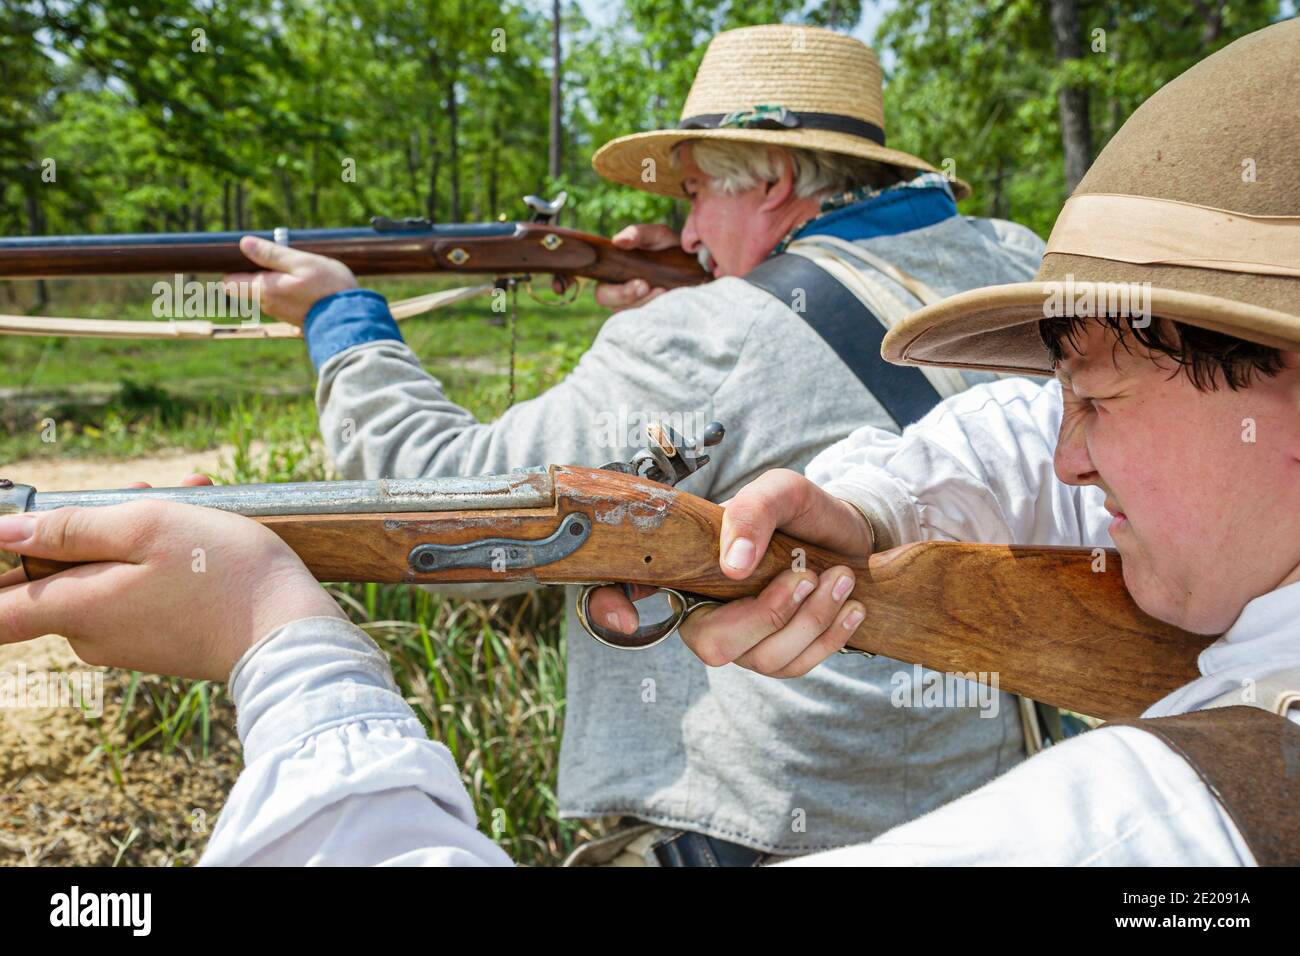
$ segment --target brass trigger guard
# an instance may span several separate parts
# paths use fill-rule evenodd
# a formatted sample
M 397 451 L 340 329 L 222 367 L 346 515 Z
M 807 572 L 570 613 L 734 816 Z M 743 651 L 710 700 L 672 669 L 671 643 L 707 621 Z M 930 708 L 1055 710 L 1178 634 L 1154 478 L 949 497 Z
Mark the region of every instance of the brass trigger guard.
M 699 608 L 707 606 L 720 606 L 721 602 L 664 587 L 655 591 L 666 595 L 674 613 L 666 620 L 649 626 L 639 626 L 633 633 L 628 634 L 608 629 L 591 620 L 589 603 L 592 593 L 600 587 L 619 586 L 631 601 L 632 585 L 588 584 L 583 589 L 578 600 L 576 610 L 579 623 L 588 634 L 604 645 L 622 650 L 640 650 L 655 646 L 674 634 L 689 615 Z

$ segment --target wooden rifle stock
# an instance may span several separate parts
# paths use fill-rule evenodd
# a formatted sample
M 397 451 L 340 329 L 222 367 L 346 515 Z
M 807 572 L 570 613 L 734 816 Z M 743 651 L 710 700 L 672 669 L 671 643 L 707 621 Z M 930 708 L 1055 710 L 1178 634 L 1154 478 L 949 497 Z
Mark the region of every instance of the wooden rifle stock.
M 996 675 L 1001 689 L 1103 719 L 1140 715 L 1152 703 L 1198 676 L 1197 655 L 1213 638 L 1185 632 L 1142 613 L 1125 590 L 1118 554 L 1083 549 L 932 542 L 913 543 L 863 560 L 830 552 L 777 533 L 755 572 L 742 582 L 723 577 L 718 565 L 722 507 L 665 485 L 600 469 L 555 466 L 534 480 L 554 488 L 552 507 L 375 514 L 282 515 L 256 518 L 287 542 L 321 581 L 437 583 L 523 580 L 544 584 L 615 582 L 672 588 L 722 600 L 751 596 L 794 563 L 798 548 L 805 566 L 816 573 L 841 563 L 855 568 L 855 595 L 868 612 L 849 646 L 908 663 L 959 674 Z M 413 570 L 413 550 L 432 543 L 446 555 L 454 546 L 483 547 L 561 540 L 573 527 L 574 514 L 587 530 L 581 545 L 546 563 L 493 570 L 487 566 Z M 23 562 L 33 580 L 65 566 L 29 558 Z

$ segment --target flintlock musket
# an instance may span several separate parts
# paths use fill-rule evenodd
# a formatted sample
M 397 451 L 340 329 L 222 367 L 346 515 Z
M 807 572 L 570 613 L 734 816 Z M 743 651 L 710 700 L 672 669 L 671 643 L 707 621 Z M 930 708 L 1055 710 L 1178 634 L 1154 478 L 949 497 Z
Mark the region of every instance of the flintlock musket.
M 654 287 L 672 288 L 701 283 L 710 278 L 698 258 L 678 249 L 655 251 L 619 249 L 606 238 L 553 225 L 568 196 L 563 192 L 553 201 L 524 197 L 534 216 L 527 222 L 436 224 L 426 219 L 375 218 L 365 227 L 329 229 L 277 229 L 266 231 L 163 233 L 62 236 L 0 237 L 0 280 L 142 274 L 230 273 L 260 269 L 239 251 L 238 240 L 252 234 L 279 244 L 337 259 L 359 275 L 423 274 L 435 273 L 524 277 L 535 273 L 619 283 L 642 277 Z
M 697 606 L 754 595 L 775 577 L 798 562 L 817 573 L 843 563 L 856 571 L 854 594 L 868 614 L 848 643 L 852 649 L 959 675 L 997 675 L 1000 689 L 1104 719 L 1138 715 L 1151 704 L 1197 676 L 1197 655 L 1213 638 L 1185 632 L 1142 613 L 1125 590 L 1118 553 L 1082 549 L 927 541 L 912 543 L 864 558 L 840 555 L 777 532 L 755 572 L 741 582 L 723 576 L 718 565 L 722 507 L 673 487 L 709 461 L 702 448 L 722 439 L 721 425 L 711 424 L 700 442 L 685 442 L 669 428 L 651 425 L 651 444 L 629 461 L 594 469 L 559 465 L 495 476 L 41 493 L 30 487 L 0 480 L 0 514 L 159 499 L 212 507 L 250 516 L 284 539 L 319 580 L 424 584 L 513 581 L 584 586 L 578 602 L 579 618 L 588 633 L 614 648 L 648 648 L 669 636 Z M 669 615 L 628 635 L 601 627 L 586 613 L 591 592 L 602 583 L 656 587 L 668 598 Z M 28 557 L 22 562 L 31 580 L 55 573 L 68 566 Z
M 619 249 L 609 239 L 553 225 L 568 197 L 563 192 L 550 202 L 533 195 L 523 198 L 533 216 L 526 222 L 436 224 L 424 219 L 373 218 L 369 227 L 325 229 L 62 236 L 0 237 L 0 280 L 147 274 L 181 277 L 187 274 L 256 271 L 259 267 L 244 257 L 237 244 L 244 235 L 254 235 L 286 246 L 338 259 L 358 275 L 451 274 L 490 276 L 487 284 L 442 290 L 389 304 L 393 318 L 400 320 L 498 289 L 513 292 L 518 285 L 530 291 L 533 274 L 554 275 L 560 291 L 576 296 L 586 280 L 620 283 L 643 277 L 652 287 L 673 288 L 705 282 L 712 277 L 705 271 L 706 252 L 693 257 L 680 249 L 654 251 Z M 221 292 L 202 313 L 166 322 L 0 314 L 0 334 L 73 337 L 226 340 L 300 337 L 300 329 L 285 322 L 260 322 L 260 315 L 238 323 L 210 321 L 228 318 Z

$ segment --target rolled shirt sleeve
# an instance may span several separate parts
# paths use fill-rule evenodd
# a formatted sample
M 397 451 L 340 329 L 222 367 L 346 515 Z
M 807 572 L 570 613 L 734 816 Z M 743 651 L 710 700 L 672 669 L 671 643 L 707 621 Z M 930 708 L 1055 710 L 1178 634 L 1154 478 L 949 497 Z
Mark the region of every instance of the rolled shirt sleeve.
M 239 735 L 244 747 L 245 767 L 230 794 L 200 863 L 207 865 L 510 865 L 508 856 L 477 829 L 472 804 L 446 746 L 429 739 L 422 724 L 398 692 L 383 652 L 359 628 L 338 618 L 310 618 L 281 627 L 246 652 L 231 674 L 230 689 L 237 710 Z

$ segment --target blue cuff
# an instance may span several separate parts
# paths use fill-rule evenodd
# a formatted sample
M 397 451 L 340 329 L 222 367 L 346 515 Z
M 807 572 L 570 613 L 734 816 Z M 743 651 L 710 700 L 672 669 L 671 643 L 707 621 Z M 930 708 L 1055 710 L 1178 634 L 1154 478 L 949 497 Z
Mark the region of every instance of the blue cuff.
M 342 351 L 356 345 L 379 340 L 403 340 L 397 325 L 390 312 L 385 298 L 374 291 L 363 289 L 352 289 L 336 293 L 317 301 L 308 312 L 304 324 L 304 334 L 310 358 L 317 373 L 330 358 Z

